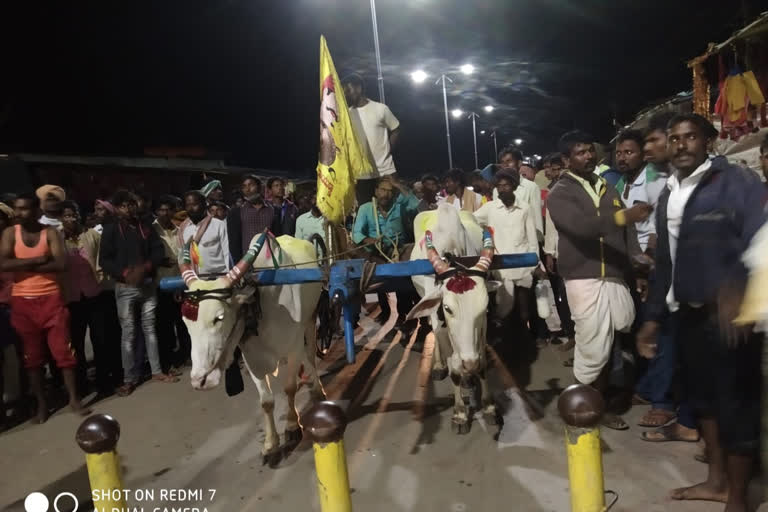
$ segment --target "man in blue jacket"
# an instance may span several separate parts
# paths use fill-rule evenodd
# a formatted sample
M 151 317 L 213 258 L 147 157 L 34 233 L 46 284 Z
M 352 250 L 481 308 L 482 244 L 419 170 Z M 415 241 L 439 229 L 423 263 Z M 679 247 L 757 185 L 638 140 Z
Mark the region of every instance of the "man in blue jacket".
M 682 374 L 687 396 L 698 419 L 705 442 L 709 468 L 707 480 L 700 484 L 672 491 L 671 498 L 679 500 L 703 500 L 724 502 L 729 512 L 746 510 L 747 485 L 751 475 L 753 459 L 759 443 L 761 375 L 760 362 L 762 337 L 750 327 L 735 327 L 732 320 L 737 316 L 747 278 L 747 271 L 741 258 L 752 237 L 765 221 L 765 190 L 754 172 L 729 164 L 724 157 L 708 158 L 707 148 L 717 135 L 716 129 L 704 118 L 694 113 L 675 116 L 668 125 L 668 149 L 675 171 L 669 178 L 667 188 L 660 197 L 657 215 L 658 244 L 656 265 L 657 279 L 651 289 L 646 312 L 647 320 L 638 334 L 638 352 L 647 357 L 653 355 L 660 323 L 666 312 L 677 312 L 679 325 L 679 345 Z

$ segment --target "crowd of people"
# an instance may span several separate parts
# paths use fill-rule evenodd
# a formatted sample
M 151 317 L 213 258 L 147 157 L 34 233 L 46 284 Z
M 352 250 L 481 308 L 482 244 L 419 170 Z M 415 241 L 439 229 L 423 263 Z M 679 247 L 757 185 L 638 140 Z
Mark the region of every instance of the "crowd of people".
M 699 485 L 674 491 L 673 498 L 727 501 L 731 510 L 743 510 L 759 440 L 761 335 L 748 327 L 733 327 L 748 274 L 740 258 L 766 217 L 766 187 L 756 173 L 708 153 L 717 132 L 707 119 L 694 114 L 657 113 L 644 131 L 626 130 L 617 137 L 612 168 L 598 161 L 593 138 L 577 130 L 561 136 L 558 149 L 539 161 L 526 161 L 515 145 L 500 150 L 498 162 L 468 173 L 456 168 L 406 184 L 396 171 L 392 157 L 400 125 L 386 106 L 367 99 L 359 76 L 344 79 L 354 125 L 378 171 L 357 183 L 358 206 L 347 224 L 350 240 L 375 261 L 396 261 L 408 258 L 416 215 L 445 204 L 472 215 L 480 225 L 490 227 L 499 253 L 538 253 L 541 263 L 533 267 L 499 271 L 492 321 L 516 315 L 539 346 L 558 343 L 562 352 L 575 351 L 567 361 L 577 382 L 593 386 L 607 398 L 603 426 L 623 431 L 630 427 L 612 407 L 615 390 L 632 390 L 634 404 L 651 404 L 638 425 L 651 429 L 641 435 L 647 442 L 705 442 L 706 451 L 698 457 L 709 465 L 708 479 Z M 286 180 L 246 175 L 228 201 L 218 180 L 178 197 L 120 190 L 87 206 L 68 201 L 62 187 L 46 184 L 32 193 L 6 194 L 0 203 L 0 341 L 14 345 L 25 372 L 20 387 L 34 399 L 34 421 L 44 422 L 49 414 L 47 382 L 64 385 L 72 411 L 87 414 L 80 400 L 86 393 L 129 395 L 144 381 L 172 385 L 190 360 L 190 340 L 173 294 L 157 289 L 160 278 L 178 276 L 179 249 L 189 243 L 196 272 L 203 277 L 224 274 L 247 251 L 252 238 L 266 230 L 307 240 L 326 238 L 328 231 L 313 190 L 286 194 Z M 562 330 L 553 333 L 537 312 L 536 288 L 546 281 L 553 295 Z M 406 287 L 397 293 L 398 325 L 402 326 L 418 296 Z M 763 171 L 768 179 L 768 137 L 761 146 Z M 86 331 L 93 347 L 93 373 L 85 354 Z M 635 377 L 630 380 L 624 366 L 627 359 L 635 359 Z M 381 294 L 382 318 L 389 318 L 387 297 Z M 23 399 L 15 407 L 18 416 L 29 409 Z M 83 217 L 82 206 L 93 212 Z

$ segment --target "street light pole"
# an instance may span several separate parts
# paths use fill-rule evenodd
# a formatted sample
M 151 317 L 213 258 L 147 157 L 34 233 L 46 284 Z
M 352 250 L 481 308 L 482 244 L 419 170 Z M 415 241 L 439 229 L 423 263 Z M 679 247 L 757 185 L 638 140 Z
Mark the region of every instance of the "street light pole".
M 446 130 L 446 135 L 448 152 L 449 164 L 449 169 L 453 168 L 452 154 L 451 145 L 450 132 L 449 117 L 447 99 L 447 93 L 446 80 L 452 83 L 452 80 L 444 74 L 442 74 L 440 79 L 435 83 L 442 83 L 442 87 L 444 103 L 444 107 Z
M 370 0 L 371 11 L 373 30 L 375 53 L 377 68 L 377 72 L 378 74 L 377 79 L 379 95 L 379 100 L 381 103 L 385 103 L 384 85 L 380 53 L 379 41 L 375 0 Z
M 476 124 L 476 120 L 479 116 L 475 113 L 471 112 L 469 116 L 472 120 L 473 136 L 474 147 L 475 169 L 479 168 L 478 158 L 477 141 Z
M 492 139 L 493 137 L 494 149 L 494 162 L 498 164 L 498 157 L 497 138 L 496 131 L 494 130 L 491 134 Z

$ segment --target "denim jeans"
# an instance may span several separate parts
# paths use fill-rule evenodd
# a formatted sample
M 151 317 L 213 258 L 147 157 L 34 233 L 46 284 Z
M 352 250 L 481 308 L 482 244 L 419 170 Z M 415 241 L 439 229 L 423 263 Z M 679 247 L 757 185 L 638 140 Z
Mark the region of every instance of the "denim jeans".
M 651 402 L 653 408 L 674 411 L 676 406 L 673 394 L 673 382 L 677 369 L 678 363 L 677 316 L 676 312 L 667 315 L 661 324 L 657 338 L 657 354 L 650 360 L 646 372 L 636 384 L 636 392 Z
M 154 285 L 142 285 L 137 288 L 120 283 L 116 283 L 115 293 L 118 315 L 122 330 L 121 344 L 122 360 L 124 372 L 124 382 L 133 384 L 137 383 L 140 377 L 135 359 L 136 334 L 136 312 L 140 311 L 140 322 L 145 341 L 147 354 L 153 375 L 162 374 L 158 346 L 158 342 L 155 330 L 155 314 L 157 306 L 157 297 Z

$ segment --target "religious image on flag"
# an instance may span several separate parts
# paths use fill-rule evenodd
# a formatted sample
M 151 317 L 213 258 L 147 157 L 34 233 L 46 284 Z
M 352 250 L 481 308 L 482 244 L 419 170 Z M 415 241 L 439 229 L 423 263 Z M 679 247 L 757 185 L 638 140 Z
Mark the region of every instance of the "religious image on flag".
M 323 215 L 330 223 L 339 224 L 343 222 L 345 215 L 351 212 L 354 204 L 356 176 L 371 173 L 371 164 L 353 129 L 342 87 L 324 36 L 320 38 L 320 147 L 317 170 L 317 205 Z

